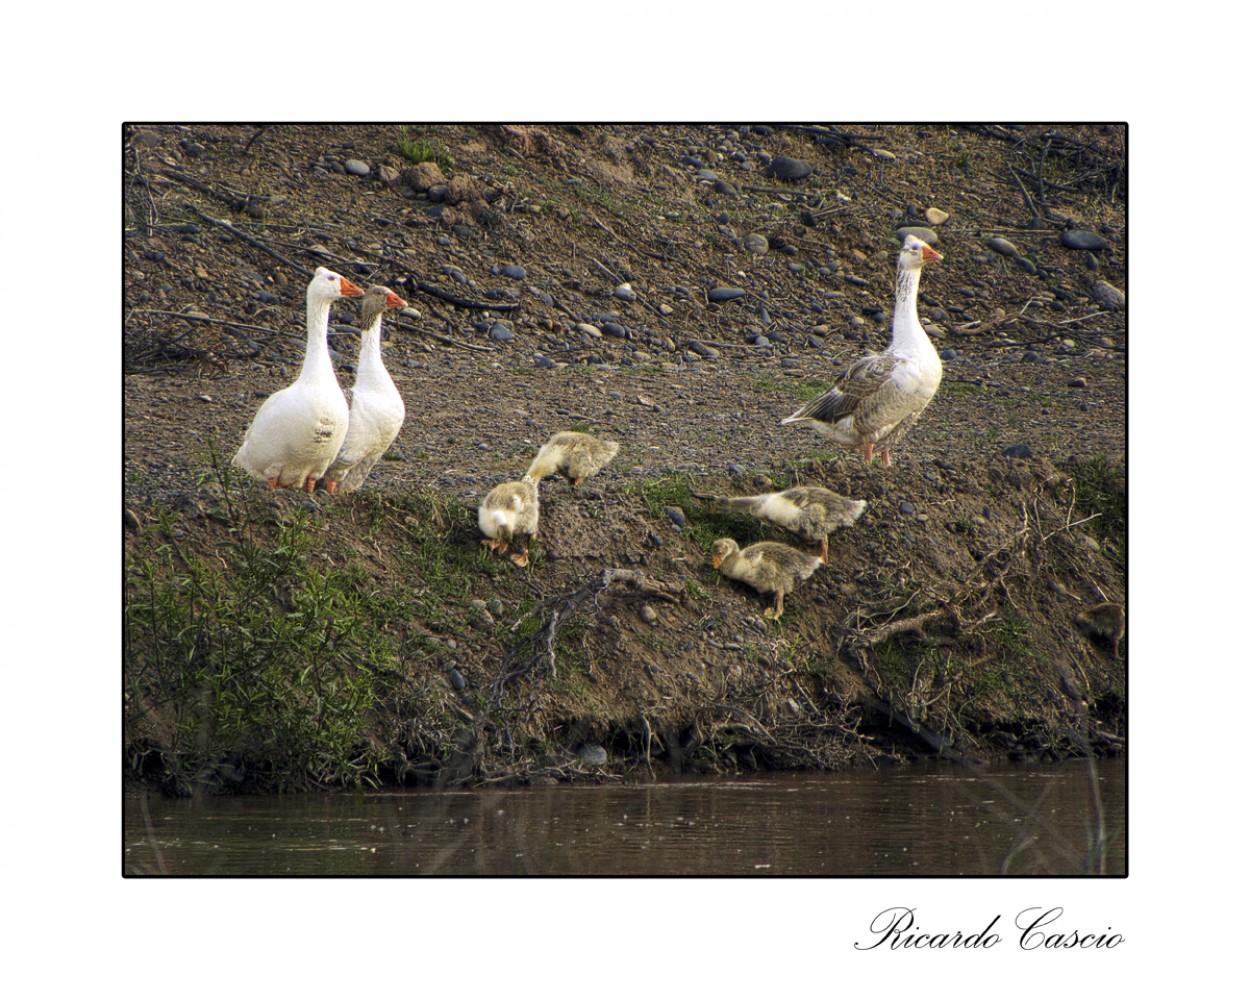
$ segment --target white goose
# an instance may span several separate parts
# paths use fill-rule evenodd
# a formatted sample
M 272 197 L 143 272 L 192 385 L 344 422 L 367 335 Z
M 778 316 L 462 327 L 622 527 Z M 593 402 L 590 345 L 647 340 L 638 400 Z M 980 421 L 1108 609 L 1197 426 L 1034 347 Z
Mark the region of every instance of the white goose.
M 361 486 L 377 462 L 396 439 L 405 417 L 405 404 L 383 362 L 381 351 L 381 328 L 385 309 L 404 308 L 408 302 L 384 286 L 375 285 L 366 290 L 361 306 L 362 337 L 355 383 L 351 391 L 350 413 L 347 432 L 337 456 L 325 472 L 326 482 L 336 481 L 341 492 L 352 492 Z
M 350 280 L 319 266 L 307 290 L 307 346 L 300 377 L 291 385 L 266 398 L 249 427 L 233 463 L 267 484 L 271 490 L 280 487 L 302 488 L 311 492 L 338 452 L 348 427 L 348 405 L 335 375 L 327 343 L 330 304 L 341 297 L 363 295 L 362 290 Z M 327 479 L 326 490 L 334 493 L 337 483 Z
M 942 363 L 918 318 L 917 299 L 920 272 L 925 263 L 939 261 L 943 256 L 914 235 L 908 235 L 899 254 L 892 339 L 885 353 L 866 356 L 853 364 L 824 395 L 812 400 L 780 423 L 803 423 L 840 445 L 860 449 L 866 462 L 871 463 L 874 448 L 878 449 L 884 467 L 890 466 L 890 450 L 915 422 L 936 392 L 942 377 Z

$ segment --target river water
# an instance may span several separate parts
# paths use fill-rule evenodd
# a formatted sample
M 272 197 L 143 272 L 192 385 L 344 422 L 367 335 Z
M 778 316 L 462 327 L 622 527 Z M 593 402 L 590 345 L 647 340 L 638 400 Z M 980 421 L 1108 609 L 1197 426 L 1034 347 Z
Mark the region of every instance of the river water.
M 955 764 L 935 763 L 833 774 L 804 772 L 658 780 L 652 783 L 456 791 L 412 790 L 172 801 L 149 791 L 125 795 L 123 872 L 128 875 L 317 876 L 441 875 L 446 876 L 794 876 L 1079 875 L 1091 871 L 1089 846 L 1100 816 L 1108 847 L 1103 871 L 1112 876 L 1126 874 L 1126 762 L 1120 758 L 1087 763 L 993 765 L 974 773 Z

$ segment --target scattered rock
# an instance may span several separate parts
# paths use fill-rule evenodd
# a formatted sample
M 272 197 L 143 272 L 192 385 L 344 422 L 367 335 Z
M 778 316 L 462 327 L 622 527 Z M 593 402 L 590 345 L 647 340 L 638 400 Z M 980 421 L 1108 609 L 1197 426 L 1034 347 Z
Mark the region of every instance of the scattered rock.
M 940 225 L 949 219 L 949 213 L 934 207 L 929 207 L 924 214 L 925 220 L 931 225 Z
M 1092 290 L 1092 296 L 1095 301 L 1104 308 L 1111 310 L 1121 310 L 1125 308 L 1126 301 L 1124 293 L 1107 282 L 1100 280 L 1095 283 Z
M 624 283 L 614 288 L 613 295 L 617 298 L 629 302 L 634 302 L 637 298 L 637 294 L 632 288 L 629 283 Z
M 746 236 L 744 240 L 744 246 L 749 252 L 757 254 L 766 254 L 769 248 L 769 243 L 767 238 L 760 234 L 753 233 Z
M 449 674 L 449 679 L 454 690 L 461 691 L 465 689 L 467 685 L 467 681 L 458 669 L 452 669 Z
M 652 605 L 644 604 L 640 609 L 640 617 L 643 622 L 647 624 L 655 624 L 659 618 L 658 614 Z
M 682 528 L 687 524 L 684 512 L 681 508 L 673 506 L 666 506 L 663 511 L 678 528 Z
M 1092 251 L 1104 250 L 1109 244 L 1103 237 L 1089 230 L 1065 230 L 1060 237 L 1060 241 L 1063 246 L 1073 249 Z
M 718 303 L 732 301 L 743 297 L 747 294 L 744 289 L 735 287 L 717 287 L 708 291 L 707 297 L 710 302 Z
M 502 323 L 495 323 L 489 328 L 488 335 L 490 339 L 499 342 L 507 342 L 513 340 L 515 336 L 512 330 Z
M 357 176 L 368 176 L 370 172 L 370 166 L 363 161 L 355 159 L 349 159 L 344 164 L 344 168 L 347 173 Z
M 606 751 L 602 746 L 596 745 L 582 745 L 578 751 L 578 757 L 585 763 L 592 766 L 601 766 L 607 763 L 608 755 Z
M 806 177 L 811 174 L 813 170 L 812 166 L 804 161 L 782 155 L 772 158 L 765 171 L 768 176 L 783 180 L 798 180 Z
M 1005 457 L 1023 459 L 1031 458 L 1033 453 L 1027 444 L 1015 444 L 1003 449 L 1002 453 Z
M 423 162 L 404 169 L 401 173 L 401 181 L 418 192 L 424 192 L 433 186 L 445 184 L 446 179 L 438 165 L 433 162 Z
M 989 240 L 987 245 L 992 250 L 1004 256 L 1013 258 L 1019 256 L 1019 252 L 1015 245 L 1005 238 L 996 237 Z
M 913 235 L 931 245 L 936 245 L 939 241 L 938 236 L 934 230 L 926 227 L 912 226 L 899 228 L 897 231 L 898 238 L 901 243 L 907 236 Z

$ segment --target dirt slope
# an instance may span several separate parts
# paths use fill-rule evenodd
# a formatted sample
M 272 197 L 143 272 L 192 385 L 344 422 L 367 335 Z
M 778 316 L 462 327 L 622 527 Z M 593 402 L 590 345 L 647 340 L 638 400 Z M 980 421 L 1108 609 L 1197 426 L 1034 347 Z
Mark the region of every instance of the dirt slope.
M 669 767 L 841 766 L 943 747 L 974 755 L 1119 749 L 1125 726 L 1125 666 L 1105 637 L 1086 635 L 1078 616 L 1125 597 L 1125 267 L 1126 136 L 1122 126 L 436 126 L 151 126 L 125 130 L 125 338 L 128 759 L 139 773 L 264 784 L 277 772 L 253 723 L 199 756 L 187 750 L 187 725 L 222 735 L 220 680 L 153 678 L 169 635 L 156 622 L 156 586 L 217 568 L 230 585 L 242 560 L 289 545 L 302 561 L 283 573 L 336 572 L 372 637 L 326 648 L 374 679 L 344 754 L 386 779 L 533 780 Z M 408 419 L 393 450 L 354 496 L 272 494 L 223 472 L 261 398 L 293 380 L 303 354 L 303 287 L 316 264 L 396 289 L 413 309 L 388 316 L 386 361 L 407 401 Z M 899 226 L 929 226 L 945 259 L 923 273 L 920 312 L 946 364 L 942 389 L 886 470 L 830 449 L 821 438 L 778 421 L 824 388 L 840 367 L 888 341 Z M 763 620 L 764 598 L 718 576 L 706 559 L 714 537 L 789 540 L 745 518 L 713 516 L 702 497 L 770 487 L 814 483 L 869 503 L 859 523 L 830 537 L 830 565 L 788 598 L 781 624 Z M 531 566 L 523 571 L 480 552 L 473 508 L 495 483 L 518 476 L 549 434 L 574 427 L 619 440 L 618 459 L 580 490 L 544 481 L 542 523 Z M 281 618 L 301 615 L 308 577 L 272 577 L 250 602 Z M 357 341 L 351 304 L 332 314 L 340 381 L 349 386 Z M 201 598 L 186 618 L 219 638 L 234 629 Z M 189 692 L 214 691 L 212 724 L 185 703 Z M 396 149 L 405 138 L 442 163 L 415 166 Z M 328 767 L 312 776 L 327 783 L 357 772 Z M 202 646 L 181 660 L 209 669 Z

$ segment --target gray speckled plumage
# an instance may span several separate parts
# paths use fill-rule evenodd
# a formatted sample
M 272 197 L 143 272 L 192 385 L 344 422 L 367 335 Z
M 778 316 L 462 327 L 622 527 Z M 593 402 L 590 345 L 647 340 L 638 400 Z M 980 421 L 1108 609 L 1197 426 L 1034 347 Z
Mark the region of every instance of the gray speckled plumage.
M 942 378 L 942 364 L 918 317 L 916 303 L 921 269 L 926 262 L 940 260 L 941 256 L 921 240 L 909 234 L 899 255 L 893 335 L 886 352 L 861 358 L 841 374 L 829 390 L 781 421 L 808 426 L 841 446 L 859 448 L 869 462 L 876 448 L 885 466 L 890 464 L 889 452 L 911 428 L 935 394 Z

